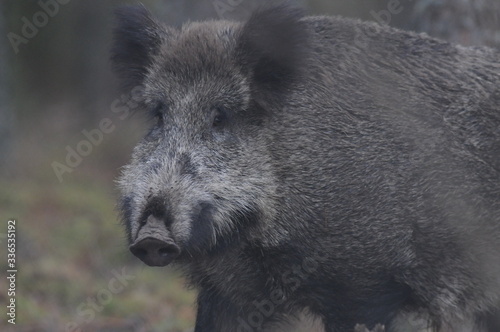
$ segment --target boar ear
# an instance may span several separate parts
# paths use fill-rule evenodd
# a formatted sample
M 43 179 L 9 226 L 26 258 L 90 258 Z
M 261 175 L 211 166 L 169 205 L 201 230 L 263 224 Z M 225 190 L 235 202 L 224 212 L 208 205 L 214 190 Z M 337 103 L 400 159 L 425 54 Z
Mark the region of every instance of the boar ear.
M 114 39 L 111 51 L 111 59 L 113 68 L 122 81 L 123 88 L 129 90 L 142 83 L 148 69 L 152 62 L 153 57 L 159 50 L 162 42 L 168 34 L 167 30 L 153 19 L 151 15 L 145 7 L 141 6 L 122 6 L 115 11 L 117 22 L 114 32 Z
M 284 91 L 300 77 L 305 65 L 307 56 L 308 29 L 306 25 L 301 19 L 304 15 L 303 10 L 285 5 L 281 5 L 255 12 L 244 25 L 238 41 L 237 50 L 237 56 L 243 69 L 251 78 L 252 90 L 259 92 L 267 92 L 274 94 Z

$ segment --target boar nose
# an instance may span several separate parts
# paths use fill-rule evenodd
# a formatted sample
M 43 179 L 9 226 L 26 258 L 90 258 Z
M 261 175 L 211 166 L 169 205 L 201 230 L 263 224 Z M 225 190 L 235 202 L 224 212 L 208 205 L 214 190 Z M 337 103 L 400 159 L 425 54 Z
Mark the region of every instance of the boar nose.
M 162 220 L 151 215 L 146 219 L 146 223 L 142 226 L 135 241 L 131 244 L 129 248 L 132 253 L 148 265 L 153 266 L 165 266 L 172 262 L 179 254 L 180 250 L 172 238 L 169 231 Z
M 166 242 L 156 238 L 148 237 L 132 244 L 129 249 L 134 255 L 140 259 L 145 263 L 150 266 L 165 266 L 169 264 L 173 259 L 179 255 L 179 248 L 175 245 L 171 243 Z

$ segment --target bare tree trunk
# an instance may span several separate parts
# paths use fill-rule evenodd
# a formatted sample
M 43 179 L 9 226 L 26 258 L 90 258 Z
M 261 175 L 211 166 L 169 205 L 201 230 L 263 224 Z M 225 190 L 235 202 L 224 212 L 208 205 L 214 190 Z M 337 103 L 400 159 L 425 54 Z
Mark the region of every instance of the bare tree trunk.
M 10 45 L 8 45 L 6 38 L 2 38 L 2 42 L 0 42 L 0 174 L 5 173 L 10 160 L 10 155 L 14 122 L 11 107 L 9 87 L 8 81 L 10 77 L 10 67 L 8 64 L 8 52 L 10 49 Z M 2 4 L 0 4 L 0 36 L 4 37 L 7 35 L 5 17 L 5 12 Z

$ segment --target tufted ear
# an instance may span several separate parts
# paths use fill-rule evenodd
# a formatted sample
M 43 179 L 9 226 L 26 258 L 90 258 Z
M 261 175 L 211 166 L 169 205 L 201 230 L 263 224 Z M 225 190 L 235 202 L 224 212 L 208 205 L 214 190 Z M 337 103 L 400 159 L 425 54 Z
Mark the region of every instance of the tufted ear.
M 139 85 L 143 82 L 145 76 L 154 56 L 158 51 L 163 41 L 168 38 L 169 33 L 168 29 L 154 20 L 146 8 L 142 6 L 124 6 L 117 9 L 115 13 L 116 14 L 117 24 L 114 30 L 114 39 L 111 51 L 111 59 L 113 67 L 122 81 L 123 88 L 129 90 Z
M 245 24 L 239 37 L 237 48 L 237 56 L 243 69 L 251 78 L 252 89 L 259 94 L 268 92 L 275 95 L 286 90 L 293 82 L 299 79 L 306 62 L 308 46 L 308 29 L 306 25 L 301 19 L 304 15 L 303 10 L 282 5 L 255 12 Z

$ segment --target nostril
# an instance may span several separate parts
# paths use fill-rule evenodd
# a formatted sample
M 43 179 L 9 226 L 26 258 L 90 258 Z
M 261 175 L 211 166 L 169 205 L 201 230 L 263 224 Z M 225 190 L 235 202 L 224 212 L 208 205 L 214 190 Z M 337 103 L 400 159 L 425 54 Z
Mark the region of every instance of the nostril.
M 175 251 L 172 247 L 163 247 L 157 250 L 159 255 L 164 257 L 169 255 L 176 252 Z

